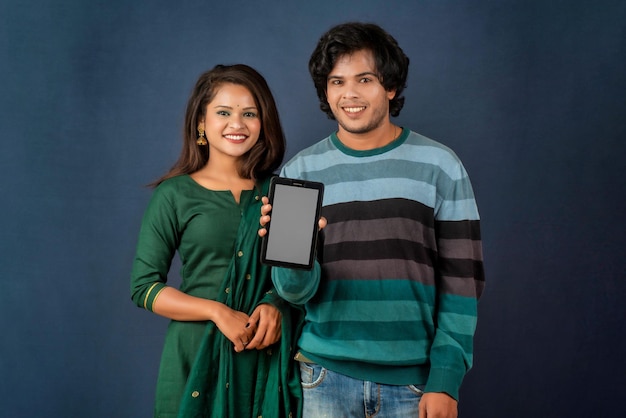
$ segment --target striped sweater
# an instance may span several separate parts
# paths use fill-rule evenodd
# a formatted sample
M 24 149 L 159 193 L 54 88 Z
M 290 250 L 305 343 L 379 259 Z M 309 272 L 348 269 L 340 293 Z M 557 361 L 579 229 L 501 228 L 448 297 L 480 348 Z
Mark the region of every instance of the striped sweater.
M 272 274 L 278 293 L 288 301 L 305 305 L 307 318 L 298 344 L 302 354 L 330 370 L 363 380 L 396 385 L 414 384 L 425 385 L 425 392 L 445 392 L 457 399 L 462 379 L 472 365 L 473 339 L 477 317 L 477 302 L 484 286 L 479 217 L 470 181 L 461 161 L 449 148 L 405 128 L 400 137 L 385 147 L 364 151 L 356 151 L 345 147 L 334 134 L 296 155 L 282 170 L 281 176 L 324 182 L 323 215 L 328 219 L 319 263 L 311 272 L 274 268 Z

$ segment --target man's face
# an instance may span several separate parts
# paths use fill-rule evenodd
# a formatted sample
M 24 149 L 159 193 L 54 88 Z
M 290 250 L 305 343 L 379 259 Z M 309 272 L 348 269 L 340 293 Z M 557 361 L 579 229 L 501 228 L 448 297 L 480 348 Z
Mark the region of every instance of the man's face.
M 341 56 L 328 76 L 326 96 L 332 112 L 339 124 L 339 130 L 344 130 L 352 134 L 361 134 L 368 133 L 381 126 L 389 120 L 389 102 L 395 95 L 395 91 L 386 91 L 378 77 L 374 59 L 370 50 L 361 50 L 348 55 Z

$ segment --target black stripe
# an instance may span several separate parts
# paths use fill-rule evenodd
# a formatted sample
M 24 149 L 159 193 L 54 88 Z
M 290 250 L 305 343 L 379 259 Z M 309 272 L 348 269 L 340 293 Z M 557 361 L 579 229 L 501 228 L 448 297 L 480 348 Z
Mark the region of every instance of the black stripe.
M 480 227 L 480 222 L 477 220 L 464 220 L 462 221 L 436 221 L 435 226 L 436 234 L 439 239 L 469 239 L 479 241 L 481 240 Z
M 464 259 L 450 259 L 440 258 L 438 264 L 438 271 L 439 275 L 444 276 L 467 278 L 473 278 L 478 281 L 484 281 L 484 269 L 483 262 L 478 260 Z
M 325 245 L 324 250 L 324 262 L 327 263 L 342 260 L 375 260 L 388 259 L 409 260 L 432 266 L 436 257 L 436 251 L 426 248 L 420 243 L 412 241 L 396 239 L 397 240 L 389 239 L 388 240 L 366 241 L 349 241 L 335 244 Z
M 405 218 L 417 221 L 428 227 L 433 227 L 433 209 L 419 202 L 407 199 L 395 198 L 397 199 L 389 199 L 370 201 L 366 201 L 348 202 L 325 206 L 322 211 L 323 216 L 328 220 L 329 224 L 348 221 L 393 218 Z

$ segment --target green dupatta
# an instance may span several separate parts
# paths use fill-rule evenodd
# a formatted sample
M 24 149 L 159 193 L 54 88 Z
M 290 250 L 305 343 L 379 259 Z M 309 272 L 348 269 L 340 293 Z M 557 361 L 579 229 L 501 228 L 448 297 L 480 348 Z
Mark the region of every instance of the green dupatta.
M 189 376 L 178 414 L 178 418 L 242 418 L 251 417 L 276 418 L 301 416 L 302 396 L 298 369 L 293 357 L 303 318 L 303 308 L 290 305 L 277 295 L 271 282 L 270 267 L 259 262 L 260 240 L 258 233 L 261 202 L 260 197 L 268 194 L 269 179 L 261 183 L 261 196 L 250 196 L 249 202 L 242 202 L 242 217 L 234 250 L 234 254 L 217 300 L 236 310 L 250 314 L 260 303 L 269 303 L 277 307 L 282 313 L 282 335 L 279 342 L 263 350 L 245 350 L 239 354 L 234 351 L 232 342 L 227 339 L 212 322 L 208 323 L 199 351 Z

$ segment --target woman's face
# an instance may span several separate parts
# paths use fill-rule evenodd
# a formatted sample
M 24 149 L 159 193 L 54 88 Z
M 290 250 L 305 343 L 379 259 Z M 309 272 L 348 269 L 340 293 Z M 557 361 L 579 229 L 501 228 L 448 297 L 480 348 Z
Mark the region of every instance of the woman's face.
M 213 99 L 207 106 L 204 120 L 200 120 L 200 127 L 204 128 L 208 143 L 211 159 L 223 157 L 230 158 L 239 158 L 251 149 L 258 141 L 261 131 L 261 122 L 258 108 L 250 91 L 245 86 L 229 83 L 225 83 L 219 87 Z

